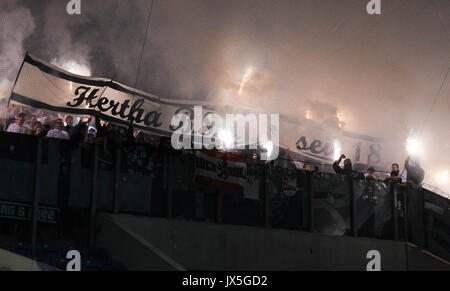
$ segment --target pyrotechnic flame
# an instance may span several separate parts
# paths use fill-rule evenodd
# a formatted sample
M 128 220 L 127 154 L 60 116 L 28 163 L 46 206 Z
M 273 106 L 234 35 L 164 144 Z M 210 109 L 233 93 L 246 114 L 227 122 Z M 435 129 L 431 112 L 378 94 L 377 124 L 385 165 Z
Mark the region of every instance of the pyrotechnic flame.
M 246 73 L 245 73 L 240 85 L 239 94 L 242 94 L 245 87 L 245 86 L 248 82 L 252 76 L 254 72 L 254 69 L 250 67 L 250 68 L 247 69 Z
M 336 139 L 333 143 L 334 153 L 334 158 L 335 160 L 339 159 L 339 158 L 341 155 L 341 146 L 339 141 L 337 140 Z
M 406 145 L 406 149 L 409 154 L 417 154 L 420 150 L 420 144 L 418 140 L 418 139 L 413 136 L 410 136 L 407 140 Z
M 344 121 L 342 114 L 343 113 L 337 112 L 336 111 L 336 115 L 338 119 L 338 124 L 339 128 L 343 128 L 345 124 Z
M 272 141 L 266 141 L 268 142 L 264 143 L 263 148 L 267 151 L 267 155 L 269 158 L 272 154 L 274 146 Z
M 53 59 L 51 64 L 61 67 L 67 71 L 71 72 L 73 74 L 90 77 L 91 75 L 91 70 L 89 66 L 84 64 L 79 63 L 73 60 L 65 61 L 61 61 L 57 59 Z
M 306 118 L 307 120 L 311 120 L 311 114 L 308 110 L 306 113 Z
M 234 141 L 233 135 L 231 131 L 226 129 L 219 131 L 218 136 L 218 137 L 222 143 L 225 148 L 229 148 L 233 145 Z
M 414 130 L 413 128 L 409 134 L 409 136 L 406 140 L 406 151 L 409 153 L 407 154 L 413 155 L 417 154 L 420 150 L 420 142 L 417 138 L 414 132 Z
M 448 178 L 449 178 L 449 174 L 448 170 L 446 170 L 441 172 L 436 175 L 436 180 L 440 183 L 445 183 L 449 181 Z

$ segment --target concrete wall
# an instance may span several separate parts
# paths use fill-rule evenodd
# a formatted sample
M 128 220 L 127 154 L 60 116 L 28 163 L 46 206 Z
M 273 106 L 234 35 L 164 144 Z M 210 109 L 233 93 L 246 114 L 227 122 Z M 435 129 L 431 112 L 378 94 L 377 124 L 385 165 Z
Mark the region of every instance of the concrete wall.
M 55 268 L 44 264 L 19 255 L 6 250 L 0 249 L 0 271 L 61 271 Z
M 100 235 L 98 235 L 96 239 L 97 245 L 105 247 L 115 261 L 119 261 L 125 264 L 128 270 L 148 270 L 171 271 L 175 269 L 155 254 L 148 246 L 145 241 L 137 239 L 131 235 L 122 228 L 112 221 L 108 219 L 104 219 L 100 222 L 102 229 Z
M 143 246 L 146 242 L 174 261 L 189 270 L 251 270 L 255 271 L 276 270 L 356 270 L 365 271 L 369 261 L 366 257 L 368 250 L 378 250 L 381 254 L 381 270 L 434 269 L 450 269 L 449 265 L 400 242 L 359 238 L 329 236 L 295 231 L 275 230 L 241 226 L 214 224 L 123 215 L 99 214 L 98 221 L 101 227 L 101 231 L 97 238 L 97 244 L 108 249 L 111 253 L 112 257 L 127 264 L 131 270 L 144 270 L 175 269 L 166 262 L 159 266 L 163 262 L 154 251 Z M 139 238 L 130 238 L 130 233 L 138 234 Z

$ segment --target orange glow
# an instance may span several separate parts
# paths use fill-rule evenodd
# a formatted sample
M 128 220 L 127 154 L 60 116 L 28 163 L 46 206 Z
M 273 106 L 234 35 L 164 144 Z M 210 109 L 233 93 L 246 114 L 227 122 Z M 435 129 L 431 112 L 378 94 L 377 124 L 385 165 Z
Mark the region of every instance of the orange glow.
M 246 85 L 252 76 L 254 72 L 253 68 L 248 68 L 242 80 L 240 85 L 239 94 L 242 94 Z
M 311 120 L 311 114 L 308 110 L 306 113 L 306 118 L 307 120 Z

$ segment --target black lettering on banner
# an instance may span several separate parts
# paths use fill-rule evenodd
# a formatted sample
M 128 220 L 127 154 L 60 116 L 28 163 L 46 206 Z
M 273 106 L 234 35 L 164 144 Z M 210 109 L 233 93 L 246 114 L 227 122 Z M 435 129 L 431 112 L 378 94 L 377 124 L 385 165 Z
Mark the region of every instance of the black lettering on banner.
M 75 91 L 75 95 L 78 96 L 79 94 L 81 95 L 79 97 L 74 99 L 73 101 L 74 103 L 72 104 L 71 102 L 67 102 L 66 105 L 72 107 L 77 107 L 81 105 L 87 98 L 86 97 L 86 93 L 92 88 L 88 87 L 80 86 Z M 84 90 L 85 91 L 80 94 L 80 91 L 80 90 Z
M 128 99 L 122 103 L 111 100 L 106 97 L 99 98 L 96 103 L 92 102 L 99 97 L 95 95 L 99 92 L 99 89 L 94 89 L 91 91 L 92 87 L 80 86 L 75 91 L 75 95 L 79 97 L 73 99 L 72 102 L 67 102 L 66 105 L 72 107 L 77 107 L 82 105 L 83 103 L 91 109 L 96 109 L 103 113 L 109 111 L 112 116 L 120 115 L 120 118 L 128 120 L 130 122 L 143 123 L 147 126 L 159 127 L 163 124 L 160 121 L 161 113 L 156 111 L 146 112 L 142 108 L 145 99 L 139 99 L 135 101 L 130 105 L 130 100 Z M 186 109 L 179 109 L 177 113 L 181 111 Z M 127 113 L 128 108 L 129 112 Z
M 307 141 L 305 136 L 303 136 L 297 141 L 296 146 L 296 148 L 300 151 L 309 151 L 314 154 L 322 154 L 322 153 L 326 156 L 328 156 L 334 153 L 334 146 L 333 146 L 328 143 L 327 142 L 324 146 L 321 140 L 314 140 L 308 148 L 308 146 Z
M 318 154 L 322 153 L 322 150 L 318 149 L 322 146 L 322 142 L 319 140 L 314 140 L 311 145 L 310 147 L 310 151 L 314 154 Z
M 360 161 L 361 151 L 362 142 L 360 142 L 353 146 L 355 149 L 355 156 L 354 160 L 355 162 L 359 162 Z
M 110 110 L 113 106 L 109 101 L 107 98 L 103 97 L 101 97 L 98 102 L 98 108 L 102 111 L 106 111 Z M 107 104 L 110 103 L 109 107 L 105 108 L 106 107 L 102 107 Z
M 124 112 L 129 108 L 130 108 L 129 104 L 130 100 L 125 100 L 123 104 L 121 104 L 121 108 L 119 112 L 119 116 L 124 119 L 125 119 L 129 116 Z
M 335 150 L 334 145 L 331 145 L 327 143 L 323 149 L 323 152 L 325 156 L 329 156 L 333 154 Z
M 306 137 L 302 136 L 296 144 L 296 148 L 300 151 L 309 150 L 309 147 L 307 147 Z
M 296 143 L 297 150 L 305 152 L 308 151 L 316 155 L 323 154 L 326 158 L 335 153 L 335 146 L 329 143 L 323 144 L 322 140 L 314 140 L 309 147 L 307 140 L 305 136 L 302 136 Z M 368 163 L 372 164 L 376 164 L 380 163 L 381 159 L 381 154 L 382 146 L 379 144 L 371 144 L 369 147 L 370 152 L 368 156 Z M 354 150 L 354 162 L 360 162 L 363 142 L 358 142 L 353 146 Z
M 137 123 L 141 123 L 143 122 L 143 118 L 142 120 L 141 117 L 143 113 L 143 109 L 141 109 L 142 105 L 143 105 L 144 101 L 143 99 L 140 99 L 138 100 L 132 104 L 129 115 L 128 116 L 128 121 L 133 122 L 136 120 Z M 137 111 L 137 114 L 135 118 L 134 115 L 136 113 Z

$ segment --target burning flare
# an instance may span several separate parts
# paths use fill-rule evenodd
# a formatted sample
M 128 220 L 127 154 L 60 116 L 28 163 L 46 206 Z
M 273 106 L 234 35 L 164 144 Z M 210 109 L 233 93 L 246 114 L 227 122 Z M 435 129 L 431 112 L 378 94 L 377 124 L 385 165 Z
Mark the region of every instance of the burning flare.
M 224 129 L 218 132 L 218 137 L 220 140 L 225 149 L 231 148 L 233 146 L 234 140 L 233 135 L 231 131 L 226 129 Z
M 239 94 L 242 94 L 245 87 L 248 82 L 251 78 L 254 73 L 254 69 L 251 67 L 249 68 L 248 68 L 242 80 L 240 85 Z
M 73 60 L 65 61 L 61 61 L 57 59 L 53 59 L 51 63 L 54 65 L 58 66 L 73 74 L 89 77 L 91 77 L 91 71 L 90 67 L 84 64 L 79 63 Z
M 307 120 L 311 120 L 311 115 L 310 111 L 307 111 L 306 114 L 306 116 L 305 116 Z
M 436 180 L 440 183 L 447 183 L 449 180 L 449 171 L 447 170 L 445 170 L 441 172 L 436 175 Z
M 409 136 L 406 141 L 406 149 L 408 153 L 408 154 L 413 155 L 418 154 L 421 150 L 421 144 L 419 140 L 416 136 L 414 132 L 414 129 L 412 129 Z

